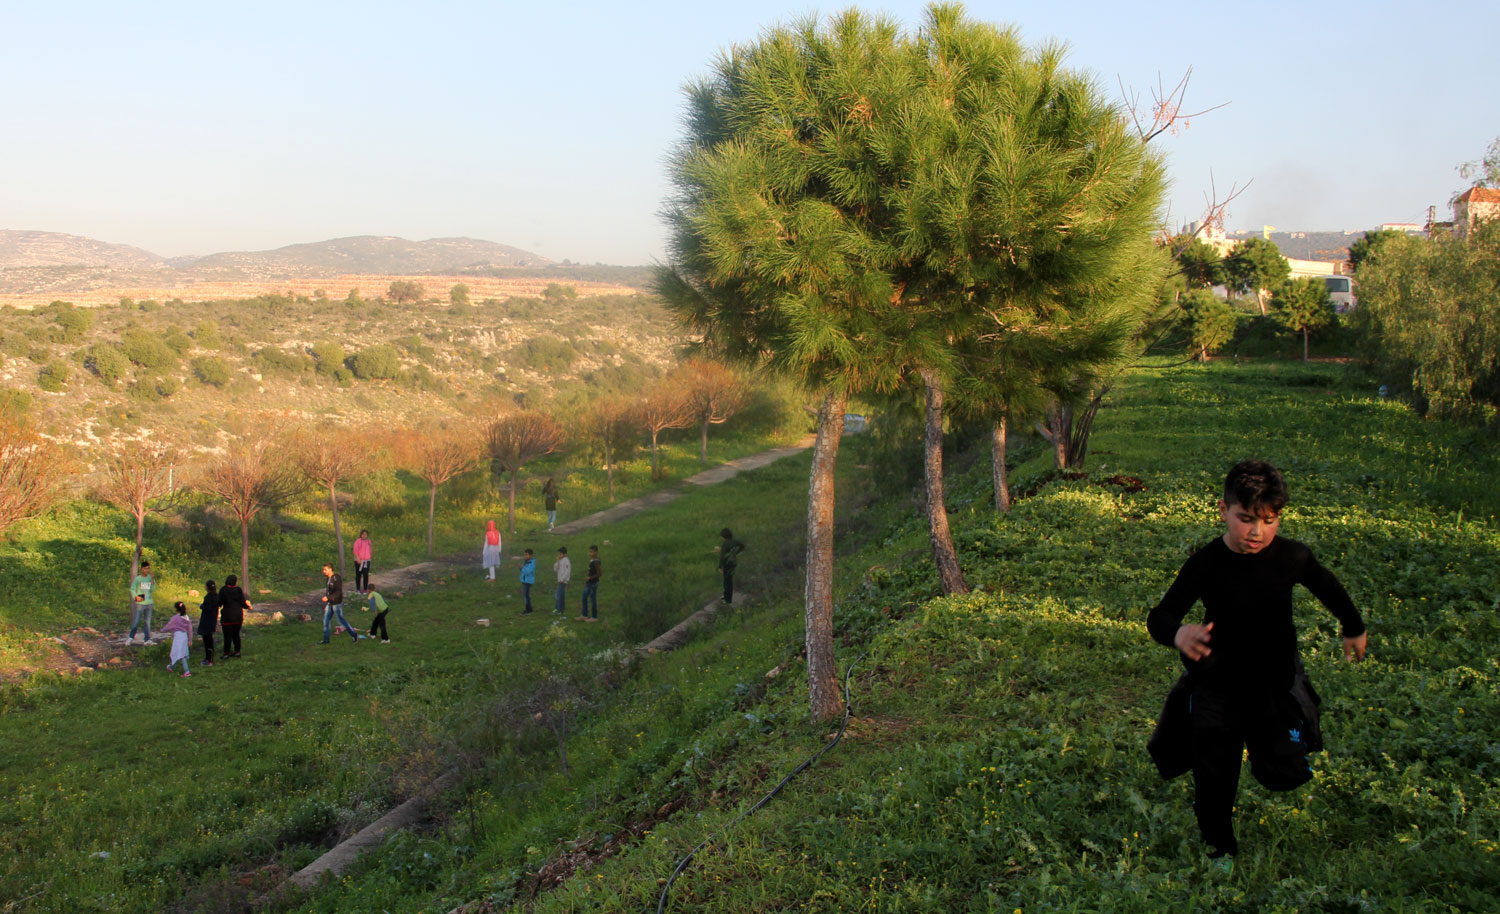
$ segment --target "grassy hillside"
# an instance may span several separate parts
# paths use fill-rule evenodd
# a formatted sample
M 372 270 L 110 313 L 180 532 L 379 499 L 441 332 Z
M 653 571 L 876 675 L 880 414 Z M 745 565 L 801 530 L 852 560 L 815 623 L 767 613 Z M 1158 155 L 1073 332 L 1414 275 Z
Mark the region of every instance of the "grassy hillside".
M 1089 478 L 1053 480 L 1039 457 L 1016 471 L 1017 489 L 1029 493 L 1006 518 L 993 515 L 983 462 L 950 481 L 955 540 L 975 595 L 935 600 L 923 522 L 909 497 L 860 474 L 869 457 L 852 444 L 841 473 L 845 507 L 838 612 L 841 664 L 853 662 L 854 717 L 846 740 L 765 808 L 710 845 L 676 885 L 669 911 L 1494 911 L 1499 897 L 1500 687 L 1495 459 L 1489 438 L 1415 417 L 1342 368 L 1259 364 L 1143 370 L 1099 418 Z M 288 727 L 309 755 L 245 788 L 258 829 L 232 830 L 253 814 L 223 801 L 180 805 L 177 825 L 153 825 L 150 839 L 96 823 L 103 810 L 133 804 L 141 820 L 184 782 L 152 776 L 147 787 L 94 790 L 91 772 L 46 769 L 44 758 L 89 758 L 122 742 L 104 736 L 130 709 L 131 692 L 195 702 L 200 679 L 150 684 L 151 669 L 14 692 L 0 725 L 32 735 L 0 780 L 14 797 L 0 894 L 34 897 L 20 910 L 141 909 L 177 900 L 181 910 L 229 910 L 263 864 L 294 865 L 370 814 L 355 802 L 375 792 L 358 781 L 383 765 L 414 772 L 464 762 L 468 783 L 430 827 L 397 836 L 337 883 L 279 907 L 316 912 L 653 911 L 661 885 L 682 853 L 724 827 L 833 733 L 807 724 L 796 573 L 803 462 L 696 495 L 599 535 L 637 550 L 606 580 L 641 587 L 617 612 L 690 601 L 688 589 L 655 603 L 652 582 L 677 580 L 698 540 L 684 532 L 744 515 L 762 601 L 676 653 L 621 668 L 603 647 L 620 636 L 605 624 L 551 639 L 507 628 L 494 654 L 444 647 L 433 624 L 427 659 L 397 675 L 368 665 L 319 677 L 288 655 L 290 688 L 234 690 L 236 714 L 262 707 L 262 735 Z M 1371 658 L 1357 666 L 1339 659 L 1336 622 L 1303 593 L 1297 602 L 1303 654 L 1324 702 L 1325 751 L 1311 786 L 1273 795 L 1243 778 L 1237 819 L 1243 851 L 1231 876 L 1210 869 L 1194 832 L 1188 780 L 1160 782 L 1143 748 L 1178 662 L 1144 633 L 1144 617 L 1189 552 L 1218 532 L 1213 500 L 1227 465 L 1252 454 L 1283 465 L 1293 486 L 1282 534 L 1308 542 L 1345 583 L 1371 625 Z M 566 773 L 551 733 L 516 716 L 536 696 L 556 695 L 568 719 Z M 174 739 L 182 758 L 149 761 L 148 772 L 221 770 L 217 746 Z M 350 696 L 374 689 L 395 718 L 384 732 Z M 295 804 L 308 795 L 329 806 L 299 831 Z M 438 591 L 459 606 L 469 598 L 459 582 Z M 90 873 L 71 889 L 59 872 Z

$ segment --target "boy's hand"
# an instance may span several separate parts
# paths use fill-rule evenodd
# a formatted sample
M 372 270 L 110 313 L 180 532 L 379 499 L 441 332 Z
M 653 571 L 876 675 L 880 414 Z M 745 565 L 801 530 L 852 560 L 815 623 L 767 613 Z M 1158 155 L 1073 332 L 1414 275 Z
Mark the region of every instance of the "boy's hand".
M 1213 623 L 1206 625 L 1183 624 L 1179 627 L 1174 638 L 1174 644 L 1184 656 L 1193 661 L 1198 661 L 1208 656 L 1211 652 L 1209 645 Z
M 1366 653 L 1367 641 L 1367 633 L 1362 633 L 1357 637 L 1343 639 L 1344 653 L 1346 661 L 1362 661 Z

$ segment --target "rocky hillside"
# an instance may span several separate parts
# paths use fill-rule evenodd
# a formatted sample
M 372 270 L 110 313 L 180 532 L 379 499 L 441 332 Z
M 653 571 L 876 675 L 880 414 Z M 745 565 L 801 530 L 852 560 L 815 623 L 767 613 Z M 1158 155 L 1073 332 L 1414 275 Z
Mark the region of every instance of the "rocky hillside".
M 176 258 L 169 262 L 176 268 L 202 278 L 298 277 L 349 274 L 403 274 L 450 273 L 479 268 L 502 267 L 543 267 L 553 262 L 546 258 L 511 246 L 467 238 L 440 238 L 417 242 L 391 236 L 357 236 L 314 243 L 296 244 L 268 251 L 219 253 L 197 258 Z

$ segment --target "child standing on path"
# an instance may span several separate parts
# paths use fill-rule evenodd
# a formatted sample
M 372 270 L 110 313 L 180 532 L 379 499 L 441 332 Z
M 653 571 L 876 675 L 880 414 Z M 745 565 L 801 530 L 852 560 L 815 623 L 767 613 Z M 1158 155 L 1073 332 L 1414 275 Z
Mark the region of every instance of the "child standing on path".
M 487 580 L 492 582 L 496 580 L 496 571 L 501 559 L 502 539 L 495 522 L 491 519 L 488 523 L 482 547 L 482 564 L 487 572 Z
M 149 561 L 142 561 L 137 575 L 133 578 L 131 586 L 132 611 L 132 620 L 127 641 L 133 643 L 140 623 L 144 619 L 144 630 L 143 639 L 148 643 L 151 639 L 150 626 L 154 603 L 154 580 Z
M 226 577 L 225 586 L 219 590 L 219 623 L 223 633 L 223 658 L 239 658 L 241 649 L 241 630 L 244 619 L 244 612 L 253 607 L 238 584 L 236 575 L 232 574 Z
M 1189 694 L 1184 708 L 1194 781 L 1194 810 L 1203 839 L 1211 848 L 1210 858 L 1231 858 L 1238 850 L 1232 815 L 1244 751 L 1248 747 L 1253 775 L 1271 790 L 1290 790 L 1312 778 L 1306 757 L 1308 732 L 1316 727 L 1315 702 L 1304 708 L 1294 698 L 1293 689 L 1302 673 L 1293 616 L 1293 585 L 1305 585 L 1341 623 L 1345 658 L 1352 661 L 1364 658 L 1367 640 L 1364 622 L 1345 589 L 1303 543 L 1276 535 L 1289 492 L 1280 471 L 1266 462 L 1246 460 L 1230 469 L 1218 507 L 1226 532 L 1190 556 L 1162 600 L 1149 614 L 1148 630 L 1155 641 L 1178 650 L 1187 672 L 1182 682 Z M 1183 617 L 1199 599 L 1204 605 L 1203 624 L 1182 624 Z M 1168 725 L 1169 705 L 1157 734 Z
M 552 478 L 548 478 L 543 486 L 544 502 L 547 518 L 549 531 L 554 530 L 557 512 L 557 506 L 560 502 L 557 486 Z
M 533 610 L 531 599 L 531 588 L 535 582 L 536 562 L 532 548 L 524 549 L 524 558 L 518 560 L 520 564 L 520 580 L 522 587 L 524 603 L 524 609 L 522 614 L 530 614 Z
M 214 666 L 214 636 L 218 625 L 220 605 L 220 595 L 213 580 L 207 580 L 205 586 L 206 592 L 200 607 L 201 613 L 197 631 L 204 641 L 205 653 L 204 666 Z
M 554 613 L 560 616 L 565 615 L 566 588 L 571 576 L 571 562 L 567 555 L 566 545 L 558 548 L 558 558 L 554 565 L 557 582 Z
M 739 554 L 745 549 L 744 544 L 734 538 L 730 529 L 726 527 L 722 529 L 720 534 L 722 543 L 719 549 L 719 556 L 718 565 L 723 577 L 723 594 L 722 601 L 723 605 L 731 605 L 733 600 L 733 579 Z
M 598 604 L 597 593 L 600 580 L 602 576 L 602 566 L 598 553 L 598 547 L 591 545 L 589 549 L 589 559 L 583 593 L 580 620 L 594 622 L 598 622 Z
M 354 543 L 352 549 L 356 564 L 356 589 L 362 594 L 368 592 L 370 585 L 369 580 L 373 549 L 368 529 L 363 529 Z
M 389 605 L 383 596 L 377 591 L 371 590 L 368 595 L 368 606 L 370 610 L 376 612 L 368 633 L 370 637 L 374 638 L 378 631 L 380 633 L 381 643 L 390 643 L 389 633 L 386 624 L 386 619 L 389 609 Z
M 320 644 L 329 644 L 330 640 L 332 620 L 335 616 L 356 644 L 359 638 L 357 631 L 347 622 L 342 613 L 343 595 L 343 584 L 341 576 L 334 572 L 331 564 L 325 564 L 321 569 L 327 580 L 326 589 L 321 601 L 325 604 L 323 619 L 323 638 Z
M 187 608 L 181 600 L 174 604 L 175 614 L 161 630 L 163 634 L 172 633 L 172 641 L 167 669 L 172 672 L 176 664 L 180 661 L 182 665 L 182 678 L 189 678 L 191 674 L 188 667 L 188 657 L 190 652 L 191 634 L 191 623 L 187 616 Z

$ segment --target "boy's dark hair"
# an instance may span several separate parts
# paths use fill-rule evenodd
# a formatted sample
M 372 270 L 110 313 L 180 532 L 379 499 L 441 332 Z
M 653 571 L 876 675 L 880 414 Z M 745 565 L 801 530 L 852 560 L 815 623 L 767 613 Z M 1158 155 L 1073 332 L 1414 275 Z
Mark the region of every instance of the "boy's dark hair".
M 151 563 L 148 561 L 142 561 L 139 566 L 142 571 L 151 567 Z
M 598 545 L 590 545 L 587 549 L 591 552 L 598 552 Z
M 237 575 L 231 574 L 226 577 L 225 582 L 225 586 L 237 586 Z
M 728 539 L 732 539 L 733 535 L 730 529 L 726 527 L 721 530 L 720 534 L 721 538 Z
M 529 548 L 524 550 L 524 554 L 529 556 L 534 554 L 533 550 Z
M 566 555 L 568 550 L 566 546 L 561 546 L 557 549 L 559 554 Z
M 1288 488 L 1280 471 L 1269 463 L 1257 460 L 1243 460 L 1230 469 L 1225 481 L 1223 499 L 1228 504 L 1238 504 L 1252 511 L 1268 511 L 1278 515 L 1289 500 Z

